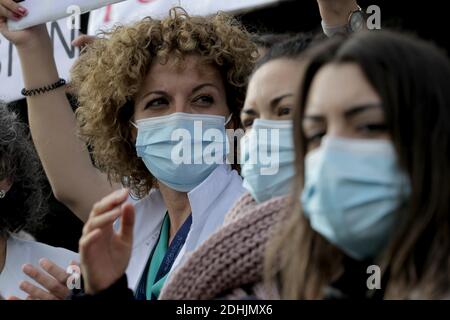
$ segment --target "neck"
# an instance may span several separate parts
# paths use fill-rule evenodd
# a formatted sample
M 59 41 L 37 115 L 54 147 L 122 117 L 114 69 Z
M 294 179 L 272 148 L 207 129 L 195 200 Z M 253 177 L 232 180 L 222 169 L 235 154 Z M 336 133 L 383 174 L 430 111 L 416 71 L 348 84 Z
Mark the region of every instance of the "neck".
M 0 236 L 0 273 L 2 272 L 6 262 L 6 247 L 7 242 L 5 237 Z
M 175 235 L 190 214 L 191 213 L 191 209 L 187 193 L 183 192 L 176 191 L 162 184 L 160 184 L 159 188 L 167 208 L 170 221 L 169 244 L 170 244 Z

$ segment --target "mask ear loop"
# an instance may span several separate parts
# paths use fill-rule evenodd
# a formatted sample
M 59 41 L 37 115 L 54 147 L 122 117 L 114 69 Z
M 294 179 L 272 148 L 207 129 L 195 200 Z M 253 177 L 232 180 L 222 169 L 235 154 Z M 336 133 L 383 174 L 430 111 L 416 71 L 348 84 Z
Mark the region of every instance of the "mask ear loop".
M 0 199 L 1 199 L 5 198 L 7 191 L 3 190 L 0 190 Z
M 233 114 L 232 112 L 228 117 L 225 122 L 225 126 L 227 126 L 230 121 L 231 121 Z
M 130 121 L 130 125 L 131 124 L 137 129 L 138 129 L 138 125 L 134 122 L 130 120 L 129 123 Z

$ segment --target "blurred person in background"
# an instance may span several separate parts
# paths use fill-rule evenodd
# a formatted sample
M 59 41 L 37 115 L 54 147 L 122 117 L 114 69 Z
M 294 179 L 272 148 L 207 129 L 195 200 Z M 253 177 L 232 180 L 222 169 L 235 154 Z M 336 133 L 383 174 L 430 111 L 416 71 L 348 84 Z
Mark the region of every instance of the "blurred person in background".
M 440 299 L 449 297 L 450 285 L 450 232 L 450 92 L 447 87 L 450 80 L 450 64 L 447 56 L 433 45 L 408 35 L 386 32 L 364 32 L 346 39 L 334 39 L 312 50 L 312 57 L 306 70 L 299 110 L 295 116 L 295 142 L 297 157 L 296 209 L 271 242 L 267 263 L 267 278 L 281 286 L 281 297 L 287 299 L 360 298 L 413 299 Z
M 46 198 L 43 192 L 43 172 L 38 158 L 28 134 L 26 126 L 18 120 L 16 114 L 9 111 L 5 104 L 0 104 L 0 294 L 6 298 L 13 296 L 26 299 L 27 295 L 19 287 L 22 281 L 27 281 L 26 275 L 22 271 L 22 266 L 27 263 L 38 264 L 41 258 L 48 258 L 63 266 L 68 266 L 71 261 L 78 260 L 78 254 L 61 248 L 56 248 L 30 240 L 25 240 L 18 233 L 22 230 L 32 230 L 39 225 L 46 211 Z M 44 259 L 41 263 L 45 267 L 47 263 Z M 54 284 L 59 282 L 54 279 Z

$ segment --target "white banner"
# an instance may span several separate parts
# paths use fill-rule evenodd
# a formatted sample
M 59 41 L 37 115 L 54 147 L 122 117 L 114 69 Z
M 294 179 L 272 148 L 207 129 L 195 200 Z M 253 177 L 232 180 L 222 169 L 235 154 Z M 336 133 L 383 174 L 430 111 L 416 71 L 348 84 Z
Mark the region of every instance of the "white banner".
M 154 18 L 161 18 L 167 16 L 170 9 L 174 6 L 182 6 L 189 14 L 198 15 L 208 15 L 217 13 L 218 11 L 237 12 L 264 6 L 282 1 L 283 0 L 126 0 L 128 1 L 107 6 L 91 12 L 89 23 L 89 34 L 94 35 L 100 30 L 108 30 L 117 23 L 124 24 L 137 21 L 147 16 L 151 16 Z
M 98 0 L 94 1 L 90 0 L 25 0 L 20 3 L 20 5 L 28 10 L 28 14 L 23 18 L 18 21 L 10 20 L 8 22 L 8 26 L 9 30 L 20 30 L 43 23 L 54 21 L 73 15 L 77 15 L 78 17 L 82 14 L 104 6 L 110 4 L 120 2 L 125 0 Z
M 22 22 L 18 23 L 9 22 L 10 28 L 19 29 L 42 22 L 77 13 L 76 11 L 68 12 L 69 7 L 74 6 L 80 6 L 80 13 L 109 3 L 109 5 L 91 12 L 89 24 L 89 34 L 96 34 L 98 30 L 110 29 L 114 24 L 119 23 L 123 24 L 135 21 L 147 16 L 158 18 L 165 17 L 173 6 L 181 6 L 186 9 L 189 14 L 198 15 L 209 15 L 220 11 L 235 12 L 268 5 L 283 0 L 125 0 L 25 0 L 20 4 L 28 8 L 29 14 Z M 1 83 L 0 90 L 0 100 L 10 102 L 22 98 L 20 93 L 23 86 L 23 80 L 19 61 L 15 47 L 0 35 L 0 79 Z M 62 78 L 68 79 L 70 68 L 79 55 L 79 50 L 71 46 L 72 40 L 78 36 L 78 30 L 68 27 L 74 23 L 72 17 L 61 19 L 56 22 L 48 23 L 48 29 L 51 35 L 54 46 L 54 53 L 59 73 Z
M 23 79 L 18 55 L 15 47 L 10 42 L 0 35 L 0 101 L 9 102 L 23 98 L 20 91 L 23 87 Z M 56 22 L 48 23 L 47 27 L 53 43 L 55 57 L 60 77 L 67 79 L 69 75 L 69 71 L 74 62 L 79 56 L 79 50 L 73 47 L 71 43 L 79 34 L 78 30 L 67 28 L 67 19 L 63 19 Z

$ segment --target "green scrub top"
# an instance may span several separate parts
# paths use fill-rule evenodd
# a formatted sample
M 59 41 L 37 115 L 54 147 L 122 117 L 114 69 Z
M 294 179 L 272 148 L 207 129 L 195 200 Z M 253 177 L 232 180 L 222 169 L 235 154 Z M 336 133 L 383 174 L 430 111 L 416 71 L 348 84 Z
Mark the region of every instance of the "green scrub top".
M 162 288 L 167 278 L 168 274 L 167 274 L 155 283 L 155 279 L 162 262 L 167 252 L 168 248 L 169 237 L 170 227 L 170 222 L 168 214 L 166 214 L 162 226 L 159 239 L 157 243 L 150 263 L 149 270 L 147 277 L 146 296 L 147 300 L 152 300 L 152 297 L 156 297 L 158 298 Z

